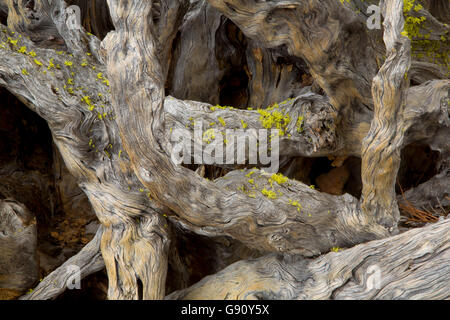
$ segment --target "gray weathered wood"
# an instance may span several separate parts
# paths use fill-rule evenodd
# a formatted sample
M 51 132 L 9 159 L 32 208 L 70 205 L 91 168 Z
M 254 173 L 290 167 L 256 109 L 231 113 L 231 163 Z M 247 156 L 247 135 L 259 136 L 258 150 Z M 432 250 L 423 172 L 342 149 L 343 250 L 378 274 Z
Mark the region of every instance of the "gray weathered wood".
M 372 79 L 378 71 L 380 47 L 374 48 L 372 36 L 366 33 L 363 17 L 338 1 L 299 1 L 255 2 L 244 0 L 223 1 L 218 0 L 186 2 L 180 1 L 108 1 L 111 19 L 115 29 L 102 41 L 80 29 L 75 31 L 68 28 L 66 11 L 54 12 L 54 8 L 66 8 L 62 0 L 51 2 L 41 1 L 33 8 L 49 27 L 37 36 L 32 23 L 26 19 L 25 4 L 21 1 L 17 11 L 9 5 L 8 30 L 2 26 L 0 52 L 0 83 L 48 122 L 55 142 L 69 170 L 88 197 L 103 227 L 101 248 L 109 279 L 109 299 L 160 299 L 164 297 L 170 239 L 166 218 L 178 225 L 205 236 L 229 236 L 254 249 L 311 256 L 327 252 L 334 246 L 350 246 L 389 235 L 397 222 L 394 184 L 398 163 L 396 156 L 405 144 L 417 141 L 428 143 L 448 159 L 448 100 L 449 80 L 443 79 L 439 68 L 421 77 L 414 75 L 420 85 L 407 90 L 404 75 L 409 66 L 408 42 L 398 35 L 402 28 L 401 1 L 386 1 L 386 40 L 388 57 L 373 85 Z M 322 193 L 294 180 L 281 183 L 259 169 L 235 170 L 214 181 L 207 181 L 200 174 L 171 162 L 170 132 L 178 128 L 192 130 L 191 119 L 213 125 L 214 129 L 241 128 L 243 119 L 250 129 L 262 129 L 260 113 L 254 110 L 224 109 L 211 110 L 211 105 L 193 99 L 217 104 L 220 98 L 218 81 L 239 62 L 227 62 L 232 53 L 222 51 L 219 59 L 213 55 L 231 41 L 223 39 L 231 25 L 228 18 L 239 27 L 250 45 L 239 53 L 249 58 L 249 95 L 245 103 L 261 107 L 277 98 L 296 97 L 279 106 L 291 119 L 281 140 L 281 156 L 285 159 L 294 156 L 362 156 L 364 185 L 363 211 L 359 201 L 350 195 L 334 196 Z M 295 85 L 293 67 L 298 73 L 309 72 L 314 78 L 312 85 Z M 189 59 L 185 59 L 186 50 L 202 39 L 209 39 L 200 44 Z M 277 56 L 292 60 L 288 67 L 272 62 Z M 303 116 L 303 131 L 295 128 L 299 116 Z M 275 197 L 262 194 L 264 189 L 276 192 Z M 204 65 L 197 64 L 204 56 L 209 58 Z M 363 139 L 367 136 L 366 147 L 362 150 Z M 387 175 L 376 174 L 381 167 Z M 394 143 L 385 148 L 387 138 Z M 166 95 L 165 86 L 171 94 L 179 99 Z M 141 282 L 143 289 L 142 296 L 138 293 Z M 219 116 L 226 124 L 218 124 Z M 203 68 L 205 73 L 195 77 Z
M 313 260 L 308 260 L 299 256 L 271 254 L 260 258 L 238 262 L 184 290 L 177 291 L 167 296 L 166 299 L 230 299 L 312 299 L 448 299 L 450 288 L 450 274 L 447 269 L 450 258 L 450 220 L 446 219 L 440 222 L 406 232 L 396 236 L 370 242 L 337 252 L 332 252 Z

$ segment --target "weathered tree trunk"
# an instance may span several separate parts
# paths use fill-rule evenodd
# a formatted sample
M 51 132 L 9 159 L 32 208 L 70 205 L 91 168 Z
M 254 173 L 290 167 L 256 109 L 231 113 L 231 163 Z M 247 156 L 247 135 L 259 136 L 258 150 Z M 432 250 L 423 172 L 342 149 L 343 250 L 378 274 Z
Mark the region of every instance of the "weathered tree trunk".
M 79 266 L 83 277 L 106 267 L 109 282 L 108 299 L 239 298 L 313 299 L 342 298 L 448 298 L 450 283 L 444 268 L 448 261 L 448 220 L 396 236 L 400 216 L 395 189 L 402 148 L 411 143 L 423 143 L 440 152 L 439 171 L 434 178 L 407 192 L 402 200 L 416 201 L 415 206 L 448 207 L 449 127 L 448 109 L 450 82 L 438 60 L 426 61 L 412 57 L 411 41 L 404 31 L 404 14 L 410 13 L 400 0 L 380 1 L 384 19 L 383 40 L 379 31 L 367 31 L 364 12 L 368 4 L 358 1 L 336 1 L 168 0 L 48 1 L 0 0 L 0 11 L 7 13 L 7 25 L 0 32 L 0 84 L 48 123 L 52 136 L 66 166 L 88 198 L 101 226 L 94 239 L 79 253 L 45 278 L 26 299 L 52 299 L 63 292 L 69 275 L 64 270 L 69 265 Z M 193 134 L 188 139 L 196 151 L 237 144 L 240 133 L 226 134 L 225 129 L 280 129 L 279 160 L 287 165 L 297 157 L 330 157 L 339 166 L 350 155 L 362 158 L 362 197 L 326 194 L 290 177 L 268 173 L 263 163 L 252 169 L 246 154 L 246 164 L 216 164 L 209 166 L 180 165 L 172 160 L 176 149 L 172 133 L 182 130 Z M 182 254 L 171 247 L 181 229 L 211 238 L 235 240 L 236 250 L 221 268 L 239 259 L 261 256 L 256 260 L 240 261 L 186 289 L 188 282 L 166 297 L 166 278 L 170 266 L 181 269 Z M 440 38 L 447 34 L 449 27 L 426 11 L 427 6 L 410 12 L 428 17 L 427 26 L 432 26 L 431 40 L 445 42 L 436 50 L 442 55 L 448 43 Z M 383 275 L 381 288 L 366 291 L 367 267 L 374 263 L 382 274 L 393 268 L 401 280 Z M 204 136 L 196 137 L 195 128 L 199 125 L 227 138 L 205 143 Z M 225 257 L 226 249 L 218 244 L 214 246 L 218 256 Z M 205 180 L 205 170 L 222 173 Z M 339 253 L 327 253 L 335 247 L 351 248 Z M 233 107 L 214 106 L 223 102 L 237 104 Z M 79 19 L 73 4 L 79 5 L 82 14 Z M 260 135 L 254 144 L 268 144 Z M 380 255 L 380 261 L 372 261 L 371 255 Z M 441 186 L 432 193 L 429 186 Z M 411 260 L 420 267 L 407 266 Z M 194 160 L 195 153 L 184 158 Z

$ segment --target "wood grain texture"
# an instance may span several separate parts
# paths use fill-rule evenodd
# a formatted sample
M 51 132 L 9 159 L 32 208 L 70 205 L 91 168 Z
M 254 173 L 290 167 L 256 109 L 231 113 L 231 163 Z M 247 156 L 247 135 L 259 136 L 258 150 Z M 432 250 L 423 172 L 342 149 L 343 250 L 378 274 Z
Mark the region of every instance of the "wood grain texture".
M 308 91 L 294 98 L 278 103 L 279 107 L 275 111 L 289 115 L 290 121 L 284 130 L 284 135 L 279 137 L 280 141 L 279 152 L 281 157 L 305 156 L 312 157 L 347 154 L 361 157 L 361 145 L 370 128 L 370 122 L 363 118 L 353 122 L 352 126 L 345 127 L 338 123 L 338 115 L 334 108 L 325 97 Z M 402 147 L 413 142 L 423 142 L 430 143 L 433 149 L 442 152 L 448 148 L 444 137 L 449 134 L 450 126 L 446 102 L 449 96 L 450 84 L 449 79 L 428 81 L 407 90 L 406 103 L 404 114 L 405 119 L 404 138 L 401 143 Z M 174 131 L 178 130 L 190 133 L 191 147 L 199 149 L 211 148 L 220 142 L 212 140 L 209 144 L 194 139 L 195 124 L 201 123 L 203 130 L 213 129 L 217 133 L 225 134 L 226 129 L 243 129 L 243 123 L 250 129 L 263 129 L 261 115 L 258 110 L 245 110 L 234 108 L 219 108 L 210 104 L 187 100 L 180 100 L 168 95 L 164 101 L 165 135 L 171 138 Z M 302 116 L 301 130 L 298 130 L 297 121 Z M 227 140 L 232 141 L 236 136 L 232 134 Z M 219 117 L 223 119 L 223 123 L 219 122 Z M 257 143 L 260 137 L 256 136 Z
M 277 135 L 264 127 L 261 114 L 265 109 L 253 110 L 245 110 L 230 108 L 220 108 L 209 104 L 176 99 L 168 95 L 164 101 L 165 135 L 173 140 L 172 147 L 178 141 L 172 133 L 177 131 L 190 133 L 190 146 L 195 150 L 203 150 L 218 147 L 229 146 L 236 143 L 238 136 L 247 130 L 255 130 L 254 136 L 257 143 L 263 143 L 263 137 L 267 140 L 267 135 Z M 289 116 L 289 122 L 282 128 L 283 134 L 277 136 L 279 140 L 279 157 L 310 156 L 317 157 L 332 154 L 336 151 L 345 148 L 339 143 L 344 143 L 345 139 L 340 139 L 336 135 L 336 112 L 326 98 L 311 92 L 307 92 L 302 95 L 279 103 L 276 108 L 270 109 L 269 113 L 275 112 Z M 222 134 L 223 139 L 213 139 L 208 143 L 195 137 L 195 127 L 201 125 L 202 131 L 213 130 L 216 137 Z M 224 151 L 222 163 L 216 164 L 226 166 L 226 155 Z M 264 129 L 268 131 L 266 135 L 258 134 L 259 129 Z M 194 153 L 191 152 L 191 163 L 194 163 Z M 248 160 L 249 155 L 247 152 L 244 159 Z M 231 130 L 227 136 L 226 132 L 227 129 Z M 228 167 L 236 166 L 235 162 Z M 184 140 L 189 136 L 183 135 Z
M 184 290 L 177 291 L 167 296 L 166 299 L 185 299 L 190 300 L 213 299 L 221 300 L 246 299 L 283 299 L 302 300 L 333 299 L 337 300 L 346 299 L 449 299 L 450 280 L 448 270 L 450 236 L 449 235 L 450 220 L 446 219 L 437 223 L 403 233 L 399 235 L 358 245 L 352 248 L 337 252 L 332 252 L 313 260 L 308 260 L 297 256 L 272 254 L 256 259 L 240 261 Z
M 352 104 L 352 100 L 358 100 L 370 108 L 371 104 L 370 89 L 371 80 L 376 72 L 376 65 L 371 46 L 368 45 L 368 41 L 363 20 L 358 18 L 353 12 L 339 2 L 330 0 L 322 1 L 288 1 L 260 2 L 248 0 L 225 1 L 221 0 L 208 0 L 209 3 L 233 21 L 249 38 L 253 38 L 266 47 L 286 46 L 288 53 L 303 59 L 310 69 L 311 73 L 330 98 L 331 103 L 337 108 Z M 350 61 L 365 60 L 365 64 L 351 64 Z
M 384 226 L 391 232 L 396 232 L 396 227 L 399 217 L 394 188 L 398 169 L 400 164 L 400 151 L 404 136 L 403 123 L 403 115 L 406 104 L 406 89 L 408 85 L 408 78 L 407 73 L 410 66 L 410 40 L 401 34 L 404 27 L 403 8 L 403 1 L 386 1 L 382 9 L 385 14 L 384 24 L 384 40 L 387 52 L 387 57 L 385 62 L 374 79 L 372 85 L 372 93 L 374 101 L 374 116 L 368 133 L 362 144 L 362 179 L 363 183 L 362 198 L 362 211 L 374 217 L 375 221 Z
M 84 187 L 94 209 L 98 215 L 102 225 L 106 226 L 101 241 L 101 249 L 104 262 L 106 266 L 109 280 L 108 299 L 114 299 L 139 300 L 160 299 L 164 296 L 167 271 L 169 242 L 167 232 L 167 225 L 164 217 L 156 212 L 152 212 L 142 204 L 130 208 L 129 194 L 116 190 L 108 188 L 99 189 L 96 185 L 85 185 Z
M 4 59 L 2 66 L 2 85 L 6 84 L 11 91 L 47 121 L 52 132 L 54 140 L 69 170 L 76 179 L 83 190 L 89 190 L 90 183 L 92 190 L 106 189 L 102 196 L 107 196 L 111 185 L 124 190 L 117 194 L 126 204 L 127 214 L 137 216 L 147 214 L 149 202 L 147 195 L 139 190 L 142 186 L 131 176 L 126 153 L 121 151 L 120 140 L 113 120 L 114 116 L 108 108 L 108 104 L 104 97 L 108 97 L 109 91 L 107 79 L 102 76 L 106 72 L 94 54 L 81 53 L 74 48 L 72 53 L 58 53 L 53 50 L 37 48 L 31 41 L 24 37 L 19 38 L 17 44 L 9 43 L 7 37 L 18 37 L 5 29 L 2 35 L 6 51 L 2 51 Z M 120 294 L 129 297 L 138 297 L 137 274 L 135 281 L 123 283 L 126 288 L 115 290 L 115 283 L 110 286 L 118 298 Z M 120 216 L 111 223 L 106 223 L 110 229 L 123 230 L 128 220 L 120 220 Z M 111 211 L 101 209 L 95 213 L 101 221 L 107 221 Z M 26 47 L 26 52 L 35 52 L 36 58 L 16 51 L 22 47 Z M 150 277 L 149 272 L 139 270 L 141 279 L 146 280 Z M 135 224 L 148 225 L 148 218 L 138 219 Z M 132 258 L 128 255 L 119 259 L 118 266 L 124 261 Z M 144 251 L 144 244 L 138 244 L 138 250 Z M 105 237 L 105 245 L 114 239 Z M 109 201 L 114 200 L 116 196 L 109 194 Z M 145 291 L 145 297 L 150 297 L 152 293 Z M 115 241 L 119 241 L 120 231 L 115 237 Z M 129 232 L 122 235 L 129 238 Z M 108 210 L 115 210 L 113 205 Z M 21 63 L 20 69 L 16 63 Z M 163 280 L 166 274 L 162 272 Z M 159 233 L 164 237 L 164 232 Z M 135 205 L 130 201 L 136 201 Z
M 338 215 L 339 224 L 335 224 L 325 218 L 312 219 L 312 224 L 324 224 L 335 230 L 324 234 L 314 242 L 309 242 L 310 247 L 304 247 L 299 240 L 304 238 L 304 232 L 310 227 L 293 217 L 286 221 L 284 210 L 276 211 L 272 201 L 258 192 L 258 197 L 251 197 L 206 180 L 189 170 L 173 163 L 169 157 L 170 149 L 163 131 L 163 85 L 161 69 L 155 51 L 157 47 L 151 29 L 144 23 L 146 15 L 151 14 L 151 3 L 142 3 L 113 1 L 110 5 L 113 21 L 116 26 L 116 31 L 108 35 L 102 44 L 109 53 L 108 64 L 108 72 L 111 77 L 113 106 L 115 110 L 123 142 L 138 177 L 156 201 L 169 208 L 190 225 L 214 234 L 224 233 L 242 241 L 252 248 L 258 247 L 265 250 L 298 252 L 310 256 L 327 250 L 335 245 L 342 244 L 352 237 L 357 241 L 362 241 L 385 235 L 376 225 L 367 225 L 365 219 L 357 214 L 356 203 L 348 198 L 342 198 L 337 201 L 343 204 L 329 208 Z M 139 48 L 141 43 L 147 43 L 145 55 Z M 271 226 L 276 221 L 282 229 L 274 230 Z M 316 192 L 316 196 L 322 199 L 325 195 Z M 319 216 L 329 216 L 324 210 Z M 245 174 L 238 174 L 242 180 Z M 284 198 L 286 205 L 289 199 Z M 167 184 L 168 180 L 175 183 Z M 143 141 L 142 136 L 148 137 Z
M 398 164 L 397 154 L 404 145 L 416 141 L 429 143 L 448 158 L 448 80 L 425 81 L 442 78 L 438 71 L 416 78 L 421 84 L 407 90 L 405 85 L 398 90 L 395 84 L 406 81 L 402 72 L 407 69 L 409 52 L 403 46 L 390 44 L 398 39 L 401 10 L 398 1 L 387 20 L 395 22 L 387 29 L 388 58 L 374 86 L 384 89 L 369 91 L 377 68 L 377 54 L 365 32 L 362 18 L 337 1 L 282 1 L 272 2 L 232 1 L 229 7 L 219 0 L 193 2 L 189 7 L 182 1 L 129 1 L 109 0 L 108 5 L 115 29 L 102 41 L 80 29 L 75 33 L 67 28 L 65 11 L 48 20 L 66 52 L 60 52 L 47 43 L 50 38 L 30 40 L 24 36 L 34 34 L 20 10 L 12 14 L 9 31 L 2 26 L 0 53 L 0 83 L 48 122 L 55 142 L 69 170 L 88 197 L 103 227 L 101 248 L 109 279 L 109 299 L 163 299 L 168 261 L 169 235 L 166 218 L 181 227 L 205 236 L 229 236 L 254 249 L 270 252 L 298 254 L 310 257 L 327 252 L 334 246 L 347 247 L 385 236 L 397 219 L 393 184 Z M 235 170 L 214 181 L 208 181 L 195 172 L 171 162 L 170 132 L 180 127 L 192 131 L 190 117 L 219 129 L 242 128 L 241 119 L 252 129 L 261 129 L 260 114 L 255 110 L 225 109 L 212 110 L 207 103 L 187 100 L 193 98 L 214 103 L 220 99 L 218 81 L 231 68 L 226 59 L 211 57 L 226 43 L 224 27 L 233 27 L 227 19 L 231 19 L 248 39 L 249 45 L 242 53 L 248 58 L 250 103 L 258 105 L 293 96 L 293 100 L 279 106 L 290 115 L 291 122 L 281 143 L 282 157 L 363 155 L 370 168 L 365 170 L 366 210 L 352 195 L 334 196 L 322 193 L 294 180 L 279 184 L 269 180 L 272 176 L 259 170 Z M 308 86 L 292 87 L 294 74 L 285 69 L 295 67 L 301 72 L 309 70 L 326 95 L 320 95 Z M 208 59 L 203 66 L 194 64 L 195 60 L 184 59 L 183 51 Z M 292 60 L 291 67 L 272 63 L 277 55 Z M 211 68 L 199 77 L 200 83 L 190 83 L 189 74 Z M 272 200 L 262 193 L 263 188 L 276 190 L 277 196 Z M 299 116 L 304 116 L 303 131 L 298 132 L 294 126 Z M 370 151 L 361 151 L 361 144 L 366 135 Z M 269 278 L 264 286 L 280 286 L 275 280 Z M 274 294 L 270 298 L 291 297 L 295 294 Z M 258 268 L 248 267 L 249 274 L 258 275 Z M 181 99 L 165 95 L 169 80 L 169 91 Z M 217 124 L 218 116 L 226 120 L 224 127 Z M 63 1 L 53 1 L 54 5 L 65 8 Z M 380 179 L 376 173 L 380 168 L 386 173 Z M 273 89 L 276 77 L 280 79 L 280 86 Z M 48 11 L 37 5 L 34 10 Z M 49 291 L 48 297 L 61 292 Z M 375 209 L 366 205 L 370 199 Z M 305 261 L 298 256 L 291 261 Z M 254 182 L 247 176 L 252 171 Z M 174 45 L 181 52 L 171 51 Z M 202 26 L 204 16 L 208 27 Z

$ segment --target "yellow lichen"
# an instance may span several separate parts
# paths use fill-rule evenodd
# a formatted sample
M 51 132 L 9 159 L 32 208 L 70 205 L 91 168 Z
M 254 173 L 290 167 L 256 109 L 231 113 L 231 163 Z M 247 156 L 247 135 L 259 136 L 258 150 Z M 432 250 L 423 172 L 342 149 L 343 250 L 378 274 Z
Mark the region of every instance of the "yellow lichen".
M 300 212 L 301 212 L 302 207 L 299 202 L 295 200 L 289 199 L 288 204 L 292 205 L 292 206 L 296 207 L 297 211 Z
M 215 140 L 215 132 L 213 128 L 206 130 L 203 134 L 203 141 L 209 144 L 214 138 Z
M 279 173 L 277 174 L 272 174 L 271 178 L 270 179 L 278 183 L 278 184 L 282 184 L 288 181 L 288 178 L 284 176 L 282 175 L 284 174 Z
M 49 60 L 49 64 L 47 69 L 50 70 L 51 68 L 55 68 L 55 66 L 53 62 L 54 60 L 54 58 L 52 58 Z
M 226 125 L 225 121 L 222 117 L 218 117 L 218 121 L 220 122 L 222 126 L 225 126 Z
M 88 106 L 90 111 L 93 111 L 95 107 L 94 103 L 93 105 L 92 103 L 89 96 L 85 96 L 81 98 L 81 101 L 85 102 Z M 100 117 L 99 118 L 101 119 L 101 114 L 99 114 Z
M 265 187 L 261 192 L 262 192 L 262 194 L 270 199 L 274 199 L 278 197 L 277 196 L 275 192 L 271 190 L 267 190 Z
M 297 133 L 303 132 L 303 120 L 304 120 L 303 116 L 299 116 L 296 123 Z
M 264 128 L 269 129 L 275 128 L 279 130 L 279 136 L 283 136 L 287 127 L 290 122 L 290 118 L 289 114 L 281 112 L 278 110 L 274 110 L 279 108 L 278 104 L 274 104 L 274 105 L 266 109 L 258 109 L 258 113 L 260 114 L 260 119 L 261 123 Z
M 16 46 L 18 42 L 18 40 L 14 40 L 11 38 L 9 36 L 7 40 L 14 46 Z

